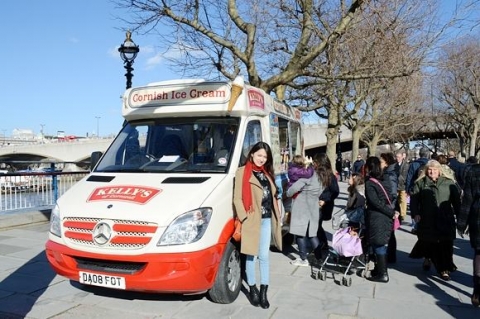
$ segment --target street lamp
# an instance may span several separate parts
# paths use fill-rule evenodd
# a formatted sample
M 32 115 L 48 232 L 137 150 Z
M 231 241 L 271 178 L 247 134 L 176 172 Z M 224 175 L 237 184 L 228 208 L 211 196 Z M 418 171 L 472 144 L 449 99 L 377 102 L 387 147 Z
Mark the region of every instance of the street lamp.
M 131 32 L 127 30 L 125 41 L 121 45 L 118 50 L 122 59 L 124 62 L 124 68 L 127 70 L 125 75 L 127 80 L 126 83 L 126 89 L 131 88 L 132 84 L 132 78 L 133 76 L 132 71 L 134 70 L 132 66 L 137 55 L 139 51 L 139 47 L 132 41 L 131 36 Z
M 342 158 L 341 143 L 341 135 L 342 131 L 340 129 L 338 132 L 338 158 L 342 159 L 340 158 Z
M 102 117 L 97 116 L 95 117 L 97 121 L 97 138 L 99 138 L 99 119 Z

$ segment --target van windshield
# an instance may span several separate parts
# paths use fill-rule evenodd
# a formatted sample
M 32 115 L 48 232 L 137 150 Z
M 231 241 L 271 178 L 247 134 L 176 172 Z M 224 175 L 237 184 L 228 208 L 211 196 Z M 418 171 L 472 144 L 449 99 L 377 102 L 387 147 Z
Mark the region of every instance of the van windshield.
M 144 121 L 137 121 L 126 124 L 96 167 L 94 172 L 134 172 L 211 173 L 225 173 L 229 167 L 231 155 L 236 141 L 239 119 L 235 118 L 183 118 L 178 119 L 159 119 Z

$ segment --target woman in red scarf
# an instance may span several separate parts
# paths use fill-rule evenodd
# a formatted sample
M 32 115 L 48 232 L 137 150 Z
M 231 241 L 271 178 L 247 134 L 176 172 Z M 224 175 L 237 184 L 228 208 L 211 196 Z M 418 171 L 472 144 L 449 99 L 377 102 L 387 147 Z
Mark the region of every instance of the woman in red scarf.
M 260 306 L 265 309 L 269 308 L 269 303 L 267 297 L 267 292 L 269 281 L 269 254 L 271 242 L 280 250 L 282 249 L 280 214 L 276 198 L 277 190 L 274 180 L 273 159 L 270 147 L 267 143 L 257 142 L 248 153 L 245 166 L 238 168 L 235 178 L 234 203 L 236 214 L 242 223 L 241 246 L 241 253 L 246 255 L 246 281 L 250 288 L 249 299 L 253 306 Z M 260 292 L 256 285 L 256 260 L 259 260 L 260 278 Z

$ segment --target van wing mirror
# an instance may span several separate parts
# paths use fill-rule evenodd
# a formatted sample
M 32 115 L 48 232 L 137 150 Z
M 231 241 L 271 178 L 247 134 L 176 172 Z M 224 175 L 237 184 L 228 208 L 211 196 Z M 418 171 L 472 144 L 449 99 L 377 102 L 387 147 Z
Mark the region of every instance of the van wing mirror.
M 91 153 L 90 167 L 90 171 L 93 171 L 94 168 L 102 156 L 103 154 L 103 152 L 97 151 Z

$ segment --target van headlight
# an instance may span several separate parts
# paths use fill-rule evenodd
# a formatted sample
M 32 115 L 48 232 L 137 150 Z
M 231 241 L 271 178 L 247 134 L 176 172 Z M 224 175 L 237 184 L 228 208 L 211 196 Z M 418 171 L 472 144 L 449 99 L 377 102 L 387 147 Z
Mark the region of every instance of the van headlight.
M 207 228 L 211 218 L 212 210 L 211 208 L 198 208 L 198 209 L 185 213 L 175 219 L 168 227 L 157 244 L 157 246 L 178 245 L 192 243 L 199 240 L 204 234 Z
M 59 237 L 61 237 L 61 229 L 60 210 L 57 204 L 53 209 L 52 208 L 50 219 L 50 233 Z

